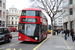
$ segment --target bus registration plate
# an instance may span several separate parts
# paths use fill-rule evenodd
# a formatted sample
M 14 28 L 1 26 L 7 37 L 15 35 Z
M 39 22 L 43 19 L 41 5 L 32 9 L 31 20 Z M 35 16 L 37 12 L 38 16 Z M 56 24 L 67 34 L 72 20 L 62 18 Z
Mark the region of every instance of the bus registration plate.
M 30 41 L 30 39 L 25 39 L 25 41 Z

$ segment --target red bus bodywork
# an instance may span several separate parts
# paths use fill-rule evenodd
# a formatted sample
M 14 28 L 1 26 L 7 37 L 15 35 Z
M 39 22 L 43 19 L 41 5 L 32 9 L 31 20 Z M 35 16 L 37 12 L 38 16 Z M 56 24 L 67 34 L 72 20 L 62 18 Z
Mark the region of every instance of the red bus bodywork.
M 46 28 L 48 24 L 43 18 L 40 18 L 39 16 L 20 16 L 20 21 L 19 22 L 20 24 L 37 24 L 37 29 L 35 30 L 34 36 L 27 36 L 23 34 L 20 31 L 18 36 L 18 39 L 19 41 L 31 41 L 31 42 L 39 42 L 41 41 L 47 37 L 47 32 L 46 31 L 43 33 L 42 31 L 40 35 L 38 31 L 40 31 L 39 28 L 38 28 L 40 24 L 45 26 Z M 22 20 L 23 18 L 27 18 L 27 19 L 37 19 L 37 22 L 22 22 Z M 27 11 L 28 10 L 28 11 L 41 11 L 40 9 L 36 9 L 36 8 L 27 8 L 22 10 L 23 12 L 24 10 Z M 41 40 L 38 39 L 38 40 L 35 40 L 35 39 L 37 37 L 37 38 L 41 38 Z M 44 24 L 44 22 L 47 23 L 47 24 Z M 41 36 L 39 37 L 39 35 Z M 38 29 L 38 30 L 37 29 Z M 37 31 L 36 30 L 37 30 Z M 38 33 L 37 32 L 38 32 Z

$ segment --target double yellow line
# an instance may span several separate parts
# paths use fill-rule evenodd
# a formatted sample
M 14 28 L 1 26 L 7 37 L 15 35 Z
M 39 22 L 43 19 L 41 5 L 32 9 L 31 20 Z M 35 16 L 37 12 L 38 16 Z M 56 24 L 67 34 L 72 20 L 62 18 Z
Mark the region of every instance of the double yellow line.
M 48 38 L 47 38 L 37 46 L 32 50 L 35 50 L 42 44 L 52 35 L 49 35 Z
M 62 38 L 64 42 L 67 47 L 68 50 L 72 50 L 71 49 L 70 47 L 64 39 L 65 38 Z

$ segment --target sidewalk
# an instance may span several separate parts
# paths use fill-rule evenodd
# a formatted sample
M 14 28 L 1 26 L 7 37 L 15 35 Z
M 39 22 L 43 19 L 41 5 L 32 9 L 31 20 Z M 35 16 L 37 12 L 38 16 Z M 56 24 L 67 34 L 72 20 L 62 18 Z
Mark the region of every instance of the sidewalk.
M 39 46 L 36 50 L 75 50 L 75 42 L 72 42 L 72 40 L 70 36 L 66 42 L 64 39 L 64 37 L 63 39 L 61 35 L 54 35 L 56 36 L 52 36 L 47 39 L 43 44 Z

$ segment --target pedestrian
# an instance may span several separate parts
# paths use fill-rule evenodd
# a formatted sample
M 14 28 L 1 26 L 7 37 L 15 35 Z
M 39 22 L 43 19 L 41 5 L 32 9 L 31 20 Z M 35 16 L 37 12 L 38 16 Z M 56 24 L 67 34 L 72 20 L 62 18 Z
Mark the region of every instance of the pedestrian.
M 54 36 L 56 32 L 56 29 L 54 29 Z
M 64 31 L 65 35 L 65 40 L 67 40 L 67 32 L 68 34 L 67 29 Z
M 73 37 L 73 43 L 75 40 L 75 34 Z
M 69 38 L 69 32 L 70 32 L 67 28 L 68 36 Z
M 15 33 L 15 28 L 14 31 Z
M 60 33 L 60 29 L 58 29 L 58 35 Z
M 63 33 L 64 35 L 64 30 L 62 28 L 61 31 L 62 37 L 64 36 Z
M 72 40 L 73 42 L 74 31 L 72 28 L 70 31 L 71 33 Z
M 58 36 L 58 29 L 56 29 L 57 34 Z

